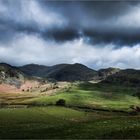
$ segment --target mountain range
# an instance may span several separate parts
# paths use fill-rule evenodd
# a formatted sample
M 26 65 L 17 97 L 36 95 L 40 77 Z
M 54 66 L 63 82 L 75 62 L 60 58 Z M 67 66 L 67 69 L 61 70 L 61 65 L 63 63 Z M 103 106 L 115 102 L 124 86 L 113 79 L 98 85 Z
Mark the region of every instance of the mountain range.
M 98 80 L 102 82 L 100 83 L 109 84 L 119 85 L 130 86 L 140 86 L 140 70 L 130 69 L 122 70 L 117 68 L 113 68 L 101 69 L 97 71 L 87 67 L 87 66 L 78 63 L 72 64 L 60 64 L 52 66 L 47 66 L 34 64 L 30 64 L 18 67 L 12 66 L 8 64 L 4 63 L 0 63 L 0 83 L 5 82 L 3 83 L 11 84 L 15 84 L 16 82 L 16 86 L 20 86 L 20 85 L 25 79 L 29 79 L 28 80 L 33 78 L 36 80 L 38 80 L 38 78 L 49 80 L 62 81 L 74 82 L 75 81 L 91 81 Z
M 81 64 L 75 63 L 77 64 L 62 64 L 51 66 L 47 66 L 32 64 L 26 65 L 18 68 L 22 71 L 22 72 L 30 76 L 35 76 L 49 79 L 53 79 L 59 81 L 70 81 L 68 82 L 75 81 L 86 81 L 93 80 L 98 77 L 98 72 L 85 66 Z

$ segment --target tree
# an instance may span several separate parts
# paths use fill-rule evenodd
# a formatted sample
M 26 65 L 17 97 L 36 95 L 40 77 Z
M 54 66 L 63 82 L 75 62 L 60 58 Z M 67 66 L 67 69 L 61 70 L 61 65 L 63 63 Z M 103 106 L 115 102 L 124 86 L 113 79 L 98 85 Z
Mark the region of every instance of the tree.
M 60 100 L 56 101 L 56 105 L 61 106 L 65 106 L 65 100 L 63 99 L 58 99 Z

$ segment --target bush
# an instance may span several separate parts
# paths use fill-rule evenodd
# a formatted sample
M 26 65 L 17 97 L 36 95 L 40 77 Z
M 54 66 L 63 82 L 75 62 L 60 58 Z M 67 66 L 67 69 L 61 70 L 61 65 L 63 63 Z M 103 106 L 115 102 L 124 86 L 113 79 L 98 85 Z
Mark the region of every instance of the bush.
M 140 112 L 140 107 L 139 106 L 131 105 L 130 108 L 135 111 L 138 112 Z
M 139 114 L 135 111 L 132 111 L 128 113 L 131 115 L 135 115 Z
M 61 106 L 65 106 L 65 100 L 63 99 L 58 99 L 60 100 L 56 101 L 56 105 Z

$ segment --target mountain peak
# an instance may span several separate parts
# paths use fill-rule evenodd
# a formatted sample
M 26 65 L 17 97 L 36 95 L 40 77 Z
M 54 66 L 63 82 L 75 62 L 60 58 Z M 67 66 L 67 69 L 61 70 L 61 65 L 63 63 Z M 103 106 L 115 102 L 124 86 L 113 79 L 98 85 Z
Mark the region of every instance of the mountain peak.
M 5 66 L 12 67 L 12 66 L 6 63 L 0 63 L 0 66 Z

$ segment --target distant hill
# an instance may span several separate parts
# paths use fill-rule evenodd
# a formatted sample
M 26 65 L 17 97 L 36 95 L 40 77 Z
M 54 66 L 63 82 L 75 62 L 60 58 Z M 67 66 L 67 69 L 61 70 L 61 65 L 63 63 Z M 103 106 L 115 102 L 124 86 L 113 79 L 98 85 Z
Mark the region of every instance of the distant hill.
M 96 78 L 98 76 L 97 71 L 96 71 L 85 66 L 81 64 L 75 63 L 77 64 L 66 64 L 56 65 L 52 67 L 49 71 L 47 75 L 48 78 L 50 78 L 60 81 L 85 81 L 92 80 Z
M 33 64 L 27 64 L 29 65 L 25 65 L 18 68 L 24 73 L 31 76 L 44 77 L 44 74 L 45 76 L 47 72 L 49 68 L 49 67 L 43 65 Z
M 111 84 L 123 86 L 136 87 L 140 87 L 140 70 L 128 69 L 124 70 L 121 70 L 118 72 L 114 74 L 109 76 L 104 80 L 100 83 L 102 83 Z
M 27 65 L 20 67 L 20 70 L 25 73 L 29 75 L 42 77 L 44 78 L 53 79 L 59 81 L 86 81 L 95 79 L 98 75 L 97 71 L 91 69 L 81 64 L 75 63 L 77 64 L 60 64 L 52 66 L 46 66 L 31 64 L 32 65 Z
M 67 81 L 71 82 L 76 81 L 83 81 L 98 80 L 102 80 L 101 83 L 104 84 L 110 84 L 126 86 L 133 86 L 137 87 L 140 86 L 140 70 L 129 69 L 123 70 L 122 70 L 115 68 L 100 69 L 99 71 L 96 71 L 87 67 L 87 66 L 78 63 L 72 64 L 60 64 L 52 66 L 46 66 L 34 64 L 31 64 L 20 67 L 14 67 L 4 63 L 0 63 L 0 83 L 3 83 L 14 84 L 17 86 L 21 84 L 21 82 L 27 79 L 34 78 L 31 76 L 43 78 L 50 80 L 63 81 Z

